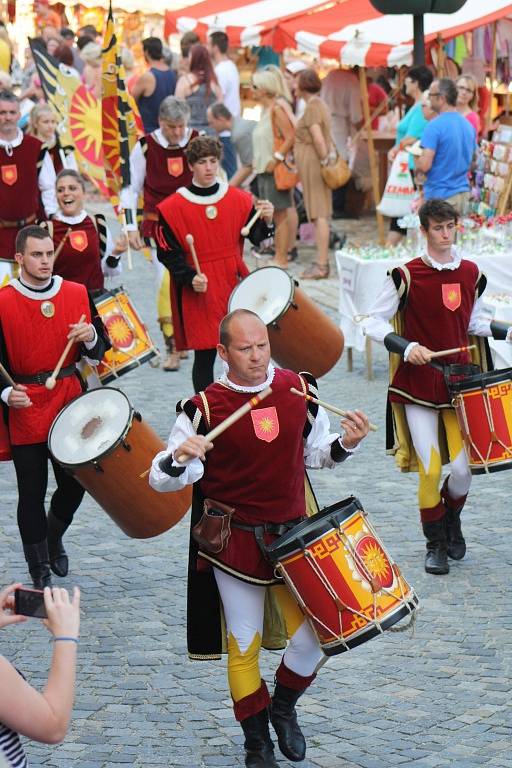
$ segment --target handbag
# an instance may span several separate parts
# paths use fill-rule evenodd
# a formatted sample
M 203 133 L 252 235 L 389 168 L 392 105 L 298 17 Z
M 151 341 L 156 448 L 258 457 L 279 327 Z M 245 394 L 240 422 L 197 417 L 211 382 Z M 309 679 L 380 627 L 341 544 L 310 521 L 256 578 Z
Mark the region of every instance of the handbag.
M 294 188 L 299 183 L 299 175 L 294 160 L 292 151 L 288 151 L 283 161 L 278 162 L 273 172 L 276 189 L 280 191 L 286 191 Z M 272 127 L 274 139 L 273 144 L 273 152 L 278 151 L 278 147 L 282 140 L 274 121 L 274 110 L 271 111 Z
M 404 151 L 399 151 L 393 161 L 381 201 L 377 206 L 377 210 L 385 216 L 397 218 L 411 213 L 411 208 L 415 193 L 415 187 L 409 167 L 409 154 Z
M 336 159 L 334 163 L 321 166 L 321 175 L 326 185 L 332 190 L 334 190 L 347 184 L 351 176 L 351 172 L 347 161 L 339 155 L 336 150 Z
M 192 529 L 191 533 L 194 540 L 200 547 L 203 551 L 213 554 L 218 554 L 225 548 L 229 540 L 231 533 L 231 519 L 235 511 L 235 508 L 211 499 L 205 499 L 204 504 L 203 513 L 199 521 Z

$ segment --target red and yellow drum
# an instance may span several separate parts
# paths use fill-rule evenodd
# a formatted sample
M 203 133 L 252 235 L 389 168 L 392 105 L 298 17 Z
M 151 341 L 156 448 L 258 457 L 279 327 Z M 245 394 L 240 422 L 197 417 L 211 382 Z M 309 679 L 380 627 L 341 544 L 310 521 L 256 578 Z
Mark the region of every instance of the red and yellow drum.
M 488 473 L 512 468 L 512 368 L 465 376 L 461 381 L 450 382 L 450 389 L 459 425 L 462 435 L 469 466 L 473 474 Z
M 403 618 L 413 613 L 419 601 L 381 542 L 360 503 L 355 497 L 349 498 L 322 510 L 293 528 L 281 537 L 268 548 L 270 558 L 311 623 L 324 653 L 329 656 L 341 653 L 359 645 L 382 633 Z

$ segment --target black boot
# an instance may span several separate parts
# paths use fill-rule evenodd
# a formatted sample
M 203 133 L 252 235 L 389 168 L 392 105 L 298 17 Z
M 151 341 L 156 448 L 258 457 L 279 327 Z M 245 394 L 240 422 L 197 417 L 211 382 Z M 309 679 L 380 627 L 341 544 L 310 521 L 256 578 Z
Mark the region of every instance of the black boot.
M 274 747 L 270 736 L 268 724 L 269 721 L 267 708 L 243 720 L 240 723 L 245 735 L 245 745 L 246 755 L 245 762 L 246 768 L 279 768 L 274 756 Z
M 64 577 L 68 574 L 68 566 L 69 568 L 68 558 L 62 542 L 62 537 L 69 525 L 56 518 L 50 507 L 47 518 L 47 535 L 48 549 L 51 569 L 57 576 Z
M 447 544 L 445 518 L 422 524 L 424 534 L 427 539 L 427 553 L 425 559 L 425 571 L 432 574 L 443 575 L 449 573 L 449 566 L 447 556 Z
M 441 489 L 441 495 L 446 511 L 447 552 L 449 557 L 456 560 L 461 560 L 464 556 L 466 552 L 466 543 L 462 531 L 460 518 L 466 496 L 461 497 L 458 501 L 458 509 L 454 508 L 454 502 L 448 494 L 448 478 L 446 478 Z
M 298 691 L 284 686 L 277 681 L 271 702 L 270 711 L 270 719 L 278 737 L 279 750 L 289 759 L 294 762 L 303 761 L 306 751 L 306 741 L 298 724 L 295 706 L 303 690 Z
M 28 545 L 23 545 L 25 557 L 33 583 L 34 589 L 42 589 L 47 586 L 52 587 L 47 541 L 45 540 L 36 544 Z

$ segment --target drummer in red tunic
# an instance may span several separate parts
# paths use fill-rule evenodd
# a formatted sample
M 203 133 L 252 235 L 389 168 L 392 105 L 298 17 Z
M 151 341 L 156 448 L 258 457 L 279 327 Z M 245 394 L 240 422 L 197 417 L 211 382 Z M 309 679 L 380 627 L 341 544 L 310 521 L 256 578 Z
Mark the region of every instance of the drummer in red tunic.
M 150 485 L 159 492 L 174 491 L 194 482 L 192 526 L 201 518 L 204 500 L 234 508 L 230 537 L 223 550 L 215 554 L 200 550 L 191 539 L 188 581 L 188 647 L 191 658 L 208 659 L 219 658 L 227 639 L 228 679 L 235 715 L 245 734 L 246 768 L 277 768 L 268 723 L 268 706 L 281 751 L 292 762 L 304 759 L 307 744 L 297 722 L 295 704 L 315 677 L 316 669 L 323 656 L 315 633 L 281 580 L 277 579 L 257 540 L 267 545 L 306 516 L 304 468 L 333 468 L 348 457 L 368 433 L 368 419 L 359 411 L 349 412 L 341 422 L 343 435 L 331 433 L 325 409 L 299 399 L 289 391 L 291 386 L 317 397 L 316 383 L 312 376 L 275 368 L 270 362 L 270 348 L 266 326 L 253 312 L 239 308 L 222 320 L 217 350 L 228 369 L 219 380 L 195 397 L 177 404 L 178 415 L 166 449 L 154 458 L 150 475 Z M 260 647 L 283 648 L 274 632 L 272 646 L 267 646 L 264 629 L 266 587 L 270 587 L 284 619 L 290 641 L 276 674 L 276 685 L 272 701 L 259 670 Z M 204 439 L 208 431 L 268 386 L 273 387 L 271 395 L 215 439 L 214 446 Z M 226 639 L 221 626 L 219 595 L 225 618 Z
M 466 365 L 471 362 L 468 333 L 478 337 L 512 338 L 512 330 L 489 320 L 480 297 L 487 282 L 475 263 L 465 259 L 454 246 L 458 213 L 449 203 L 434 199 L 426 202 L 419 211 L 422 232 L 426 239 L 425 253 L 401 267 L 392 270 L 365 323 L 365 332 L 373 339 L 384 343 L 391 354 L 390 368 L 388 449 L 393 452 L 402 471 L 419 471 L 418 500 L 423 531 L 428 543 L 424 569 L 431 574 L 447 574 L 449 570 L 448 557 L 458 560 L 464 558 L 466 546 L 461 527 L 460 517 L 471 483 L 471 475 L 455 413 L 441 368 L 429 365 L 434 351 L 460 348 L 459 352 L 439 358 L 436 363 Z M 450 473 L 440 489 L 443 459 L 446 464 L 449 456 Z M 485 370 L 487 351 L 483 348 L 477 354 Z M 440 449 L 439 432 L 443 435 L 444 447 Z
M 56 253 L 54 264 L 54 274 L 75 282 L 82 283 L 91 292 L 98 295 L 104 288 L 104 277 L 112 277 L 121 274 L 120 258 L 127 246 L 126 236 L 122 234 L 114 242 L 103 214 L 89 215 L 84 207 L 85 191 L 85 183 L 80 174 L 73 170 L 65 169 L 58 174 L 56 184 L 56 195 L 59 208 L 52 220 L 47 222 L 46 226 L 53 240 Z
M 254 216 L 256 209 L 261 211 L 260 217 L 251 228 L 248 237 L 256 245 L 273 235 L 273 205 L 266 200 L 258 201 L 254 208 L 250 194 L 217 179 L 222 146 L 216 138 L 201 136 L 191 141 L 186 153 L 188 163 L 193 173 L 192 184 L 182 188 L 157 206 L 162 221 L 157 234 L 158 257 L 172 273 L 171 296 L 177 349 L 195 349 L 192 377 L 195 391 L 200 391 L 212 383 L 219 323 L 227 311 L 229 296 L 239 281 L 249 273 L 242 257 L 243 241 L 241 230 Z M 201 273 L 197 274 L 186 235 L 192 235 Z
M 85 287 L 52 275 L 54 247 L 46 229 L 33 225 L 20 230 L 16 240 L 16 260 L 20 267 L 20 278 L 11 280 L 0 292 L 0 361 L 15 382 L 16 388 L 3 385 L 1 396 L 6 412 L 11 451 L 17 478 L 19 497 L 17 515 L 26 560 L 35 588 L 51 585 L 50 565 L 56 575 L 66 576 L 68 568 L 68 560 L 62 544 L 62 538 L 83 498 L 84 490 L 74 478 L 52 460 L 57 487 L 52 497 L 47 519 L 44 505 L 48 475 L 48 432 L 54 418 L 69 401 L 81 393 L 82 385 L 75 364 L 82 356 L 92 365 L 98 364 L 109 346 L 103 327 Z M 74 341 L 65 359 L 53 389 L 49 389 L 44 385 L 52 373 L 69 339 Z M 83 314 L 86 321 L 79 322 Z
M 176 352 L 170 298 L 170 277 L 157 258 L 155 236 L 158 220 L 157 205 L 180 187 L 189 185 L 192 179 L 192 173 L 186 161 L 186 150 L 191 140 L 199 134 L 188 126 L 190 109 L 187 103 L 170 95 L 161 102 L 159 110 L 159 129 L 141 138 L 134 147 L 130 156 L 131 186 L 121 192 L 121 205 L 126 211 L 128 234 L 132 248 L 141 249 L 145 242 L 150 245 L 152 261 L 157 273 L 157 288 L 158 319 L 164 338 L 168 354 L 162 369 L 169 371 L 179 370 L 180 355 Z M 137 203 L 139 194 L 143 194 L 143 218 L 139 233 L 136 222 Z
M 41 141 L 32 136 L 24 135 L 17 125 L 21 116 L 18 98 L 9 91 L 0 91 L 0 257 L 4 259 L 14 259 L 16 233 L 25 225 L 35 222 L 39 212 L 41 199 L 47 217 L 53 215 L 57 208 L 55 196 L 55 172 L 51 158 Z

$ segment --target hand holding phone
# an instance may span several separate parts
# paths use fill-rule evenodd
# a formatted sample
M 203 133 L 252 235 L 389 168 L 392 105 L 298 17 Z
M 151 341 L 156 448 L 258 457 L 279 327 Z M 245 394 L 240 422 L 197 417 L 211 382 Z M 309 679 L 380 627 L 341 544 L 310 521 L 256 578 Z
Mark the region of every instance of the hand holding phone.
M 44 600 L 44 591 L 26 588 L 17 588 L 15 591 L 15 613 L 24 616 L 44 619 L 47 618 L 47 613 Z
M 17 582 L 6 587 L 0 591 L 0 628 L 13 624 L 20 623 L 26 621 L 26 617 L 22 615 L 19 615 L 15 608 L 15 599 L 13 594 L 15 590 L 23 586 Z
M 78 587 L 74 587 L 72 599 L 66 589 L 53 587 L 52 589 L 45 588 L 44 593 L 44 600 L 48 618 L 43 622 L 54 636 L 78 637 L 80 624 L 80 592 Z

